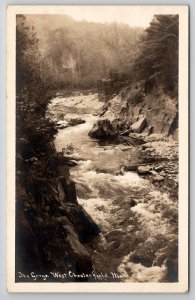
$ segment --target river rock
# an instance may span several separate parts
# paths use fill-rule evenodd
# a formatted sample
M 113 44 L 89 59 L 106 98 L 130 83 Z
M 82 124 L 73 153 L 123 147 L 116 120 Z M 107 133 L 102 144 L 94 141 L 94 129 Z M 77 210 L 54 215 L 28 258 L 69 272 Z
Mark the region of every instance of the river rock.
M 160 164 L 162 165 L 158 165 L 153 168 L 157 171 L 162 171 L 164 169 L 164 165 Z
M 129 165 L 124 167 L 125 171 L 137 171 L 139 166 L 140 165 L 136 164 L 134 165 Z
M 116 131 L 115 131 L 111 122 L 109 119 L 104 119 L 97 121 L 94 125 L 90 132 L 89 131 L 89 136 L 93 138 L 104 139 L 104 138 L 116 135 Z
M 159 174 L 154 170 L 153 169 L 149 171 L 149 173 L 155 176 L 157 176 Z
M 118 143 L 119 143 L 130 146 L 132 145 L 133 146 L 137 146 L 141 145 L 145 143 L 142 139 L 135 137 L 130 136 L 132 135 L 127 136 L 123 136 L 117 135 L 115 138 L 115 142 Z
M 139 166 L 137 170 L 138 174 L 145 174 L 149 173 L 149 172 L 151 168 L 151 166 L 150 165 L 147 165 L 143 166 Z
M 68 127 L 69 125 L 67 121 L 58 121 L 56 125 L 57 129 L 63 129 Z
M 130 208 L 131 207 L 133 207 L 137 205 L 137 203 L 134 199 L 130 198 L 129 201 Z
M 71 126 L 75 126 L 80 124 L 84 124 L 86 121 L 82 119 L 78 118 L 70 118 L 72 119 L 68 120 L 68 125 Z
M 69 158 L 66 163 L 67 166 L 73 167 L 77 165 L 78 165 L 77 161 L 76 161 L 73 159 L 70 160 Z
M 153 263 L 153 254 L 145 250 L 144 245 L 142 249 L 141 248 L 136 251 L 136 253 L 133 253 L 130 260 L 132 260 L 130 261 L 137 264 L 141 264 L 146 267 L 151 267 Z
M 144 116 L 142 117 L 136 122 L 132 125 L 131 126 L 131 130 L 137 133 L 140 133 L 146 125 L 146 117 Z
M 155 175 L 155 177 L 153 179 L 154 182 L 159 182 L 164 180 L 164 177 L 160 175 Z
M 142 146 L 143 151 L 144 150 L 147 149 L 152 148 L 152 143 L 148 143 L 150 142 L 146 143 Z

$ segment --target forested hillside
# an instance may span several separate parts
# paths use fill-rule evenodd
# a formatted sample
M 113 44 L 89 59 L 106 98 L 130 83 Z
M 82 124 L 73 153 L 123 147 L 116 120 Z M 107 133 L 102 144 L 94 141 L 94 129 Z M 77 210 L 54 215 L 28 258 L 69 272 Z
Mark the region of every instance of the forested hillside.
M 33 24 L 39 40 L 41 50 L 41 54 L 49 68 L 49 73 L 52 77 L 55 83 L 59 86 L 74 86 L 74 88 L 89 88 L 96 87 L 98 79 L 102 77 L 107 78 L 112 70 L 124 73 L 130 78 L 132 75 L 132 67 L 135 60 L 139 55 L 140 48 L 140 44 L 145 34 L 143 28 L 131 28 L 127 25 L 114 23 L 108 24 L 100 24 L 91 22 L 81 21 L 77 22 L 66 16 L 45 16 L 39 15 L 33 16 L 27 15 L 26 20 L 32 25 Z
M 26 24 L 33 28 L 39 41 L 40 55 L 42 59 L 42 76 L 50 76 L 57 85 L 65 86 L 72 85 L 76 88 L 89 88 L 96 86 L 98 78 L 109 78 L 110 72 L 114 70 L 126 74 L 130 81 L 136 81 L 140 79 L 152 79 L 164 84 L 167 90 L 177 90 L 178 84 L 178 40 L 179 20 L 177 15 L 157 15 L 151 22 L 149 27 L 145 31 L 140 27 L 132 28 L 127 25 L 115 23 L 104 24 L 82 21 L 75 21 L 71 18 L 67 16 L 57 16 L 26 15 Z

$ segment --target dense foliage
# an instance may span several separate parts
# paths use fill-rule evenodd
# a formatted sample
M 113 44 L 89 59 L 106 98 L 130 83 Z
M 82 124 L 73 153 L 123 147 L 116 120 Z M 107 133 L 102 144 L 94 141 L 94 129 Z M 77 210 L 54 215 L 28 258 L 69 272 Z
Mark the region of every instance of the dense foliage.
M 45 113 L 48 101 L 51 96 L 50 86 L 48 80 L 46 81 L 42 73 L 41 66 L 42 62 L 38 47 L 38 41 L 35 32 L 27 27 L 26 28 L 24 16 L 17 16 L 16 39 L 16 76 L 17 80 L 16 85 L 16 114 L 17 118 L 16 127 L 17 138 L 16 142 L 17 150 L 17 159 L 18 175 L 22 177 L 28 174 L 23 174 L 23 172 L 28 172 L 29 168 L 27 168 L 27 164 L 36 164 L 36 168 L 38 171 L 38 165 L 41 164 L 40 173 L 46 172 L 47 168 L 42 168 L 43 161 L 46 163 L 54 153 L 54 148 L 52 143 L 53 137 L 56 132 L 53 126 L 49 121 L 45 119 Z

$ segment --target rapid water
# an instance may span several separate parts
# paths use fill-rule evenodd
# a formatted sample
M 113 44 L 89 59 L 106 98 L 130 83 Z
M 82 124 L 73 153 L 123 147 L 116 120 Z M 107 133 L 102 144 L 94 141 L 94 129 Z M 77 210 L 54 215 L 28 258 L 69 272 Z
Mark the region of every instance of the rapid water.
M 166 281 L 166 262 L 177 240 L 177 225 L 175 221 L 177 214 L 177 203 L 173 202 L 166 193 L 160 193 L 148 180 L 141 178 L 136 172 L 121 172 L 121 168 L 126 165 L 138 162 L 138 148 L 121 145 L 99 145 L 98 141 L 92 139 L 87 135 L 98 117 L 93 115 L 102 104 L 95 98 L 91 96 L 85 96 L 83 101 L 81 96 L 72 98 L 57 98 L 53 100 L 49 107 L 49 112 L 54 118 L 59 114 L 64 114 L 66 118 L 79 118 L 84 119 L 86 123 L 71 127 L 59 130 L 55 140 L 55 146 L 58 151 L 69 149 L 71 144 L 71 151 L 70 156 L 75 158 L 78 162 L 77 166 L 71 169 L 71 174 L 76 183 L 77 193 L 79 202 L 91 216 L 101 229 L 101 234 L 89 247 L 92 257 L 95 272 L 98 274 L 113 274 L 111 276 L 99 278 L 99 281 L 160 282 Z M 132 207 L 132 200 L 136 205 Z

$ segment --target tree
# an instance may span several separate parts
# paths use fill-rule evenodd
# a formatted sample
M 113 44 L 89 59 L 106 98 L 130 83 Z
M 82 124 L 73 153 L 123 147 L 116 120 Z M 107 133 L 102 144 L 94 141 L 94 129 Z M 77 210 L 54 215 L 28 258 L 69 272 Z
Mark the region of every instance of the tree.
M 135 64 L 135 68 L 138 73 L 138 77 L 143 79 L 146 78 L 152 78 L 156 80 L 163 85 L 165 90 L 177 90 L 178 86 L 178 53 L 179 31 L 179 19 L 178 15 L 155 15 L 149 27 L 146 31 L 147 35 L 143 43 L 142 51 L 140 55 Z

